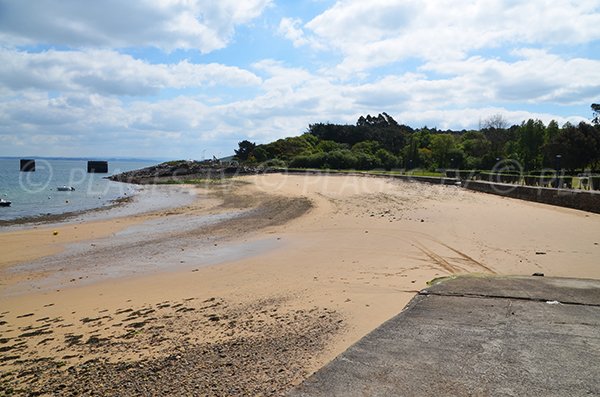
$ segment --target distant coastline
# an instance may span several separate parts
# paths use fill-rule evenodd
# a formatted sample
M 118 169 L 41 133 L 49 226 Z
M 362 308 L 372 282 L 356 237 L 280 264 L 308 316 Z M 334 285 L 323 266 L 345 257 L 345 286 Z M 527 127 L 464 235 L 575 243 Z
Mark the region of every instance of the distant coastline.
M 152 158 L 118 157 L 78 157 L 42 156 L 25 155 L 21 156 L 0 156 L 0 159 L 12 160 L 13 159 L 26 159 L 24 158 L 33 159 L 53 160 L 76 161 L 101 160 L 110 161 L 133 162 L 154 162 L 158 163 L 170 160 L 169 159 L 163 158 Z

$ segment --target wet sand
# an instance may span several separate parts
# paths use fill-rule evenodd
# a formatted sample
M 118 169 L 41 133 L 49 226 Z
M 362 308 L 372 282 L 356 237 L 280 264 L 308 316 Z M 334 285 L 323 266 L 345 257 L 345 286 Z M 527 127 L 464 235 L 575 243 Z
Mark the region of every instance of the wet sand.
M 141 223 L 172 209 L 191 204 L 195 201 L 198 190 L 188 186 L 184 187 L 149 186 L 138 188 L 138 194 L 110 207 L 75 213 L 69 213 L 45 217 L 23 218 L 11 221 L 4 221 L 0 226 L 2 234 L 0 264 L 0 269 L 19 263 L 25 262 L 62 252 L 67 244 L 79 241 L 86 241 L 96 238 L 108 237 L 121 230 L 135 224 Z
M 202 199 L 184 207 L 147 214 L 41 228 L 0 233 L 2 285 L 0 316 L 2 387 L 52 393 L 69 391 L 88 394 L 125 395 L 168 393 L 168 387 L 194 395 L 253 394 L 278 395 L 289 389 L 376 327 L 399 312 L 417 291 L 433 278 L 459 274 L 531 274 L 538 271 L 553 276 L 600 278 L 596 259 L 600 251 L 600 215 L 471 192 L 458 188 L 353 176 L 291 176 L 272 174 L 241 178 L 240 182 L 203 189 Z M 58 229 L 58 236 L 47 236 Z

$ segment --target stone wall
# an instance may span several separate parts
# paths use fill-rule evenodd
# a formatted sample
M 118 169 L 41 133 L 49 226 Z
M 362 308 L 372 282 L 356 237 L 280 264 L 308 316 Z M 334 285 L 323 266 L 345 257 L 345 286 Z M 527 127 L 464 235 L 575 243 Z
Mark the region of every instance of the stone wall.
M 463 187 L 467 189 L 482 192 L 513 198 L 536 202 L 575 209 L 597 213 L 600 213 L 600 191 L 590 191 L 566 189 L 561 189 L 504 184 L 493 183 L 478 181 L 463 181 Z
M 453 178 L 439 177 L 418 176 L 402 175 L 383 175 L 384 177 L 390 177 L 407 181 L 414 181 L 427 183 L 434 184 L 450 185 L 454 185 L 459 181 Z

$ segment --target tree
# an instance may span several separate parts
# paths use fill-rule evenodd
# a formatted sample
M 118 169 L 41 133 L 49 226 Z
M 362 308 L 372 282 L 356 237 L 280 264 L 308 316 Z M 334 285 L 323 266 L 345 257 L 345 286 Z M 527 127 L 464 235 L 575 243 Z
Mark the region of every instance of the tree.
M 518 125 L 510 126 L 501 114 L 493 115 L 482 122 L 481 131 L 457 131 L 423 127 L 415 130 L 407 126 L 399 124 L 386 113 L 373 116 L 360 117 L 355 125 L 323 123 L 312 124 L 302 136 L 280 139 L 264 145 L 257 145 L 248 141 L 240 141 L 236 155 L 239 160 L 250 162 L 277 161 L 300 167 L 340 168 L 369 169 L 383 167 L 388 169 L 396 167 L 417 168 L 449 168 L 492 169 L 499 160 L 511 159 L 520 161 L 527 170 L 544 166 L 552 168 L 558 164 L 557 158 L 561 159 L 561 168 L 600 167 L 600 104 L 592 104 L 595 126 L 585 122 L 578 125 L 567 123 L 561 128 L 556 121 L 551 121 L 547 127 L 539 120 L 528 120 Z
M 600 164 L 600 131 L 596 128 L 587 123 L 581 122 L 577 127 L 569 123 L 562 129 L 557 137 L 546 149 L 546 156 L 550 159 L 554 159 L 557 155 L 561 155 L 561 165 L 569 170 L 582 169 L 588 166 Z
M 558 124 L 555 120 L 551 120 L 546 128 L 545 139 L 544 138 L 545 144 L 547 144 L 553 141 L 558 136 L 560 129 Z
M 413 134 L 409 137 L 408 144 L 404 147 L 403 154 L 405 161 L 404 166 L 408 169 L 419 166 L 418 165 L 419 153 L 418 155 L 419 144 L 418 140 L 415 136 L 415 134 Z
M 244 161 L 248 160 L 250 156 L 253 152 L 256 147 L 256 144 L 247 140 L 244 140 L 238 143 L 239 149 L 235 150 L 235 157 L 240 161 Z
M 360 152 L 371 155 L 374 155 L 381 147 L 380 143 L 376 141 L 364 141 L 356 144 L 352 146 L 352 151 L 355 152 Z
M 470 157 L 474 157 L 481 158 L 487 154 L 491 150 L 491 145 L 488 139 L 482 133 L 474 131 L 466 132 L 462 137 L 462 147 L 465 154 Z
M 255 158 L 257 162 L 264 162 L 270 159 L 269 153 L 268 152 L 265 147 L 265 145 L 259 145 L 254 148 L 254 149 L 251 154 Z
M 287 161 L 296 156 L 303 155 L 310 155 L 318 149 L 314 148 L 318 145 L 319 139 L 311 134 L 304 134 L 296 137 L 291 137 L 280 139 L 265 145 L 263 145 L 269 156 L 269 158 L 278 159 Z
M 542 158 L 541 153 L 541 149 L 544 143 L 544 138 L 546 131 L 543 121 L 530 119 L 526 122 L 523 122 L 519 128 L 518 133 L 518 145 L 519 155 L 525 169 L 533 169 L 541 166 Z
M 485 135 L 491 145 L 490 152 L 491 150 L 490 157 L 493 158 L 504 157 L 504 149 L 511 137 L 509 129 L 507 131 L 508 123 L 504 117 L 500 114 L 495 114 L 483 121 L 481 130 Z
M 323 140 L 318 143 L 316 147 L 316 151 L 321 152 L 330 152 L 338 150 L 349 149 L 349 145 L 329 140 Z
M 482 123 L 481 129 L 493 129 L 502 130 L 507 128 L 509 124 L 502 114 L 497 114 L 491 115 L 491 116 L 485 119 Z
M 375 155 L 379 160 L 382 166 L 387 170 L 391 170 L 397 167 L 400 162 L 398 158 L 385 149 L 381 148 L 376 151 Z
M 594 118 L 592 119 L 592 123 L 595 125 L 600 125 L 600 104 L 597 104 L 595 103 L 591 105 L 591 110 L 592 108 Z
M 426 148 L 422 148 L 418 149 L 418 156 L 417 161 L 418 165 L 424 168 L 429 168 L 432 166 L 433 162 L 432 152 L 430 149 Z M 415 167 L 414 163 L 410 168 Z
M 373 117 L 369 115 L 366 117 L 360 116 L 357 122 L 357 126 L 362 127 L 366 126 L 375 127 L 399 127 L 398 123 L 390 116 L 384 112 L 376 117 Z
M 436 162 L 439 167 L 445 168 L 452 165 L 450 160 L 451 158 L 451 153 L 456 149 L 456 145 L 454 137 L 450 134 L 434 134 L 431 138 L 431 150 L 433 158 Z
M 464 155 L 464 165 L 466 168 L 473 169 L 481 168 L 484 163 L 488 160 L 491 149 L 491 143 L 485 136 L 483 133 L 475 131 L 468 131 L 461 136 L 462 142 L 460 146 Z
M 561 132 L 561 130 L 558 124 L 555 120 L 551 120 L 546 128 L 544 138 L 544 144 L 542 148 L 543 162 L 543 166 L 546 167 L 551 168 L 556 166 L 556 152 L 560 150 L 555 150 L 555 144 L 557 139 Z

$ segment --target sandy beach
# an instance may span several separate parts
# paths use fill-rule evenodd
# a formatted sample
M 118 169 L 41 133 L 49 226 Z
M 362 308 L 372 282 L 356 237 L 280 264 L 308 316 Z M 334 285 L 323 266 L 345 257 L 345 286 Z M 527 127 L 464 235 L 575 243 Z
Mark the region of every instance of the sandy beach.
M 0 390 L 7 394 L 162 395 L 281 395 L 385 321 L 398 314 L 414 294 L 434 278 L 463 274 L 484 275 L 489 274 L 562 276 L 600 279 L 600 215 L 467 191 L 455 186 L 441 186 L 371 177 L 344 176 L 264 174 L 193 187 L 194 201 L 181 206 L 45 225 L 0 230 Z

